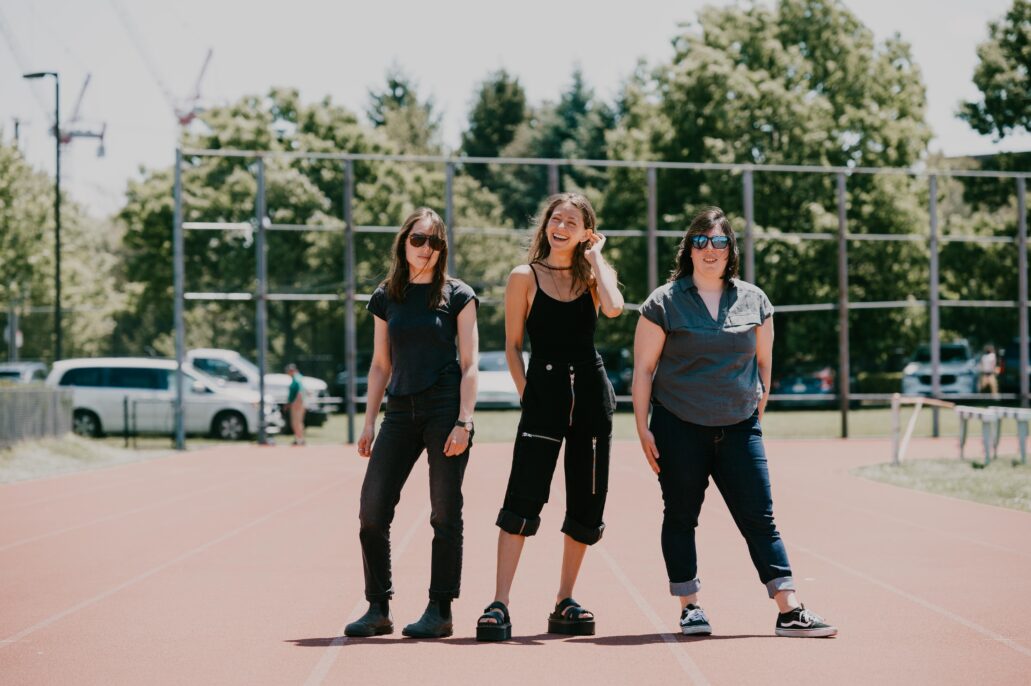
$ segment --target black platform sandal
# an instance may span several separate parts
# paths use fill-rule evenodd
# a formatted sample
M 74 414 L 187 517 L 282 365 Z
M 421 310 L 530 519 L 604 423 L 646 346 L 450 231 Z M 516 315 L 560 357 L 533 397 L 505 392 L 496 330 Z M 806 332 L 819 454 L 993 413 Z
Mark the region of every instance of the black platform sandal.
M 511 639 L 511 619 L 507 608 L 503 602 L 495 601 L 488 606 L 477 622 L 476 635 L 476 641 L 502 641 Z M 484 620 L 495 620 L 492 622 Z
M 570 597 L 561 601 L 556 605 L 555 610 L 549 617 L 549 625 L 548 632 L 569 635 L 595 635 L 595 621 L 592 613 L 585 609 Z

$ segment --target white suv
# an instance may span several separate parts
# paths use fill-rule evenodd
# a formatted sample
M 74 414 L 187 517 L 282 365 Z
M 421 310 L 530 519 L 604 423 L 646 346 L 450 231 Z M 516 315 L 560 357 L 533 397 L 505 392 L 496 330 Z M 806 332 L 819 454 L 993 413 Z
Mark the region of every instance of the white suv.
M 45 383 L 53 387 L 71 387 L 73 392 L 73 430 L 80 435 L 99 436 L 106 432 L 119 433 L 129 429 L 137 433 L 171 434 L 174 429 L 175 376 L 176 364 L 174 360 L 147 358 L 96 358 L 63 360 L 55 363 Z M 183 412 L 185 432 L 196 434 L 209 433 L 216 437 L 231 440 L 243 439 L 258 428 L 259 395 L 252 391 L 222 387 L 215 379 L 183 363 Z M 275 402 L 265 402 L 267 433 L 277 433 L 285 424 Z
M 961 341 L 940 344 L 940 386 L 942 394 L 972 394 L 977 392 L 977 374 L 976 361 L 967 342 Z M 902 393 L 906 395 L 930 395 L 932 390 L 930 346 L 922 345 L 917 350 L 911 362 L 903 368 Z

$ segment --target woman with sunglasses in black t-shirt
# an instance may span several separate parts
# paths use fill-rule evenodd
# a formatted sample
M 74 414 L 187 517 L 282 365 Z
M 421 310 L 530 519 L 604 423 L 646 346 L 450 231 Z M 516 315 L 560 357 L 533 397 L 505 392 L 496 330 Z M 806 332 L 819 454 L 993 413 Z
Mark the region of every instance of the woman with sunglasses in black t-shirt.
M 358 455 L 370 459 L 362 487 L 359 519 L 368 612 L 344 629 L 347 636 L 375 636 L 394 632 L 388 603 L 393 594 L 389 531 L 401 490 L 415 463 L 425 449 L 428 457 L 433 536 L 429 603 L 422 617 L 402 630 L 407 637 L 434 638 L 452 635 L 451 601 L 459 596 L 463 544 L 462 497 L 461 489 L 473 433 L 472 415 L 477 391 L 477 297 L 468 285 L 447 275 L 446 228 L 435 211 L 421 207 L 407 218 L 393 242 L 393 261 L 387 278 L 374 292 L 368 305 L 375 324 L 373 360 L 369 371 L 365 425 L 358 443 Z M 374 425 L 385 390 L 388 395 L 384 417 L 377 439 Z

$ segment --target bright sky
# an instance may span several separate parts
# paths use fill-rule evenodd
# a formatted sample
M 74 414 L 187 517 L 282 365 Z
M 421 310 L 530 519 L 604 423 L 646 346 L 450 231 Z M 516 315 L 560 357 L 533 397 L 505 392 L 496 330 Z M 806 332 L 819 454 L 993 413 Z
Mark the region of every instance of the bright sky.
M 97 159 L 95 140 L 76 139 L 63 154 L 63 182 L 69 193 L 99 216 L 119 209 L 127 182 L 141 167 L 163 167 L 173 161 L 177 124 L 157 80 L 180 98 L 190 94 L 208 48 L 215 50 L 201 89 L 207 103 L 224 102 L 277 85 L 297 87 L 306 102 L 329 96 L 356 112 L 364 112 L 369 88 L 379 88 L 390 65 L 398 64 L 414 77 L 424 95 L 432 94 L 444 116 L 445 145 L 457 147 L 476 83 L 501 66 L 520 78 L 532 103 L 559 97 L 577 63 L 600 95 L 611 100 L 640 57 L 652 64 L 669 59 L 678 22 L 694 19 L 702 0 L 639 0 L 607 6 L 584 0 L 439 0 L 435 2 L 396 1 L 254 0 L 244 3 L 219 0 L 1 0 L 0 5 L 0 129 L 5 140 L 12 140 L 15 117 L 21 120 L 20 145 L 33 165 L 53 173 L 54 144 L 47 134 L 53 109 L 53 79 L 27 82 L 20 75 L 29 71 L 59 71 L 62 81 L 62 118 L 69 118 L 87 72 L 93 76 L 81 107 L 81 128 L 107 123 L 106 157 Z M 978 97 L 971 80 L 976 63 L 976 45 L 987 37 L 987 21 L 1003 15 L 1013 0 L 846 0 L 846 4 L 873 30 L 878 42 L 898 31 L 911 44 L 927 86 L 930 123 L 936 135 L 931 149 L 952 155 L 1031 149 L 1031 135 L 1012 136 L 997 144 L 973 132 L 953 115 L 959 101 Z

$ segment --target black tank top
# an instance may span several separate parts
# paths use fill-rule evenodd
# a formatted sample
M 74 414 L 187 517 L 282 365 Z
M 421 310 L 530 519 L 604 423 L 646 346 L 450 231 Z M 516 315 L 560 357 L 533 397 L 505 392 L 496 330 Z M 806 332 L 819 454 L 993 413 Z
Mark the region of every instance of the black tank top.
M 529 338 L 532 354 L 546 360 L 558 362 L 581 362 L 593 360 L 595 356 L 594 337 L 597 320 L 597 313 L 589 288 L 573 301 L 561 301 L 551 297 L 541 289 L 536 269 L 530 265 L 537 286 L 537 290 L 526 323 L 526 331 Z

